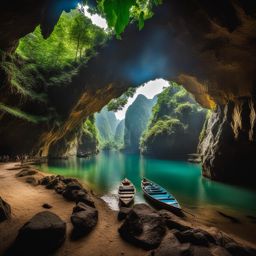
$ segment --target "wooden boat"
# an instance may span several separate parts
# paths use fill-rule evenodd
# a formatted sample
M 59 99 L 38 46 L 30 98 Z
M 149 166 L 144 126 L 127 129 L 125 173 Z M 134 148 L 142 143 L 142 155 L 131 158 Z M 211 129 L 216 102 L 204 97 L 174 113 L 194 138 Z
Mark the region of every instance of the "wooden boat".
M 136 193 L 136 189 L 134 185 L 133 185 L 131 181 L 126 178 L 121 182 L 121 183 L 119 187 L 118 193 L 119 199 L 120 204 L 124 206 L 128 206 L 134 199 L 135 193 Z
M 145 196 L 152 202 L 156 204 L 156 205 L 169 210 L 173 212 L 173 213 L 180 214 L 182 213 L 182 210 L 178 202 L 173 195 L 168 192 L 168 191 L 157 184 L 147 179 L 143 178 L 141 182 L 142 191 L 143 191 Z

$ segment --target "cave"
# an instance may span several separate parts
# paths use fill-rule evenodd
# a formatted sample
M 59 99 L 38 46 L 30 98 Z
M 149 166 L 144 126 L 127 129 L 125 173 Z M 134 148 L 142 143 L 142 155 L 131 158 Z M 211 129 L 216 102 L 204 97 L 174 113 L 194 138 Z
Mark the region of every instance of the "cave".
M 128 0 L 123 3 L 117 0 L 110 1 L 48 0 L 33 1 L 29 0 L 15 0 L 11 3 L 1 3 L 0 30 L 0 156 L 3 162 L 24 158 L 31 158 L 40 163 L 46 171 L 58 175 L 62 175 L 53 168 L 63 168 L 66 172 L 64 176 L 70 176 L 69 170 L 77 168 L 76 178 L 81 179 L 79 169 L 88 165 L 88 170 L 100 168 L 105 165 L 110 169 L 115 169 L 119 158 L 130 171 L 129 166 L 136 165 L 135 169 L 140 169 L 139 176 L 148 165 L 164 168 L 164 162 L 155 163 L 151 158 L 174 161 L 187 161 L 189 157 L 195 157 L 202 182 L 200 189 L 208 190 L 208 184 L 218 184 L 212 186 L 229 186 L 243 190 L 255 191 L 256 111 L 255 85 L 256 53 L 256 2 L 252 0 L 188 1 L 184 0 L 142 1 Z M 154 108 L 164 96 L 160 96 L 149 104 L 143 95 L 138 100 L 139 107 L 132 112 L 137 119 L 122 124 L 124 130 L 130 125 L 130 130 L 136 126 L 143 126 L 137 135 L 122 131 L 124 138 L 124 147 L 123 152 L 130 153 L 128 158 L 109 152 L 101 153 L 102 149 L 119 148 L 119 137 L 112 134 L 112 139 L 107 139 L 103 142 L 96 136 L 95 123 L 107 130 L 116 130 L 118 125 L 106 127 L 100 120 L 103 111 L 109 116 L 107 108 L 114 102 L 125 102 L 142 85 L 160 78 L 170 83 L 170 88 L 165 90 L 169 97 L 175 97 L 176 89 L 187 95 L 184 101 L 178 103 L 161 116 Z M 104 29 L 92 24 L 90 19 L 93 15 L 99 15 L 106 22 Z M 183 108 L 193 112 L 188 122 L 182 121 L 180 104 L 184 104 Z M 89 172 L 84 176 L 96 186 L 96 175 Z M 226 248 L 231 255 L 237 255 L 238 248 Z M 255 223 L 254 210 L 252 206 L 252 213 L 247 214 Z M 151 176 L 165 182 L 160 171 L 158 176 Z M 148 156 L 145 161 L 132 154 Z M 65 162 L 61 161 L 75 155 L 79 157 Z M 181 166 L 173 161 L 172 166 L 182 170 Z M 137 121 L 144 118 L 148 126 Z M 36 55 L 32 53 L 33 47 L 38 47 Z M 58 47 L 53 41 L 59 36 Z M 151 110 L 145 113 L 145 104 Z M 198 188 L 197 197 L 203 197 Z M 137 136 L 135 145 L 130 141 Z M 166 133 L 171 142 L 167 145 Z M 231 226 L 224 231 L 234 231 Z M 216 200 L 207 195 L 208 200 Z M 113 171 L 112 175 L 120 177 Z M 49 165 L 40 162 L 48 161 Z M 253 198 L 248 196 L 248 202 Z M 171 102 L 164 102 L 169 106 Z M 91 156 L 92 160 L 85 159 Z

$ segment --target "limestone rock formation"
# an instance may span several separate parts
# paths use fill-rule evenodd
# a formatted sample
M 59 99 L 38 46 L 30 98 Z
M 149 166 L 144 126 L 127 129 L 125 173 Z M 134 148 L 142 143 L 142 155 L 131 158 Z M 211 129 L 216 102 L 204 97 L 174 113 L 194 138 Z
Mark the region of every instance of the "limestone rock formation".
M 241 98 L 234 101 L 230 101 L 224 106 L 219 108 L 208 120 L 199 148 L 199 153 L 201 153 L 203 162 L 203 175 L 212 179 L 227 182 L 234 182 L 232 183 L 255 185 L 254 181 L 256 177 L 255 168 L 256 170 L 256 161 L 254 156 L 256 148 L 255 105 L 255 100 L 252 98 Z

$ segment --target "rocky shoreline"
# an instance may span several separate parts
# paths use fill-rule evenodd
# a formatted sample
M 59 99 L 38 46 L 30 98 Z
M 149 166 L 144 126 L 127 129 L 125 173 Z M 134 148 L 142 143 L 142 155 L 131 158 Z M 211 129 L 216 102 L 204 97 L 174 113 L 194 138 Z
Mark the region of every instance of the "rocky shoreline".
M 43 197 L 44 203 L 40 204 L 41 208 L 35 210 L 31 206 L 30 218 L 24 220 L 20 217 L 27 209 L 25 204 L 23 210 L 17 208 L 11 195 L 0 186 L 0 195 L 4 198 L 0 199 L 0 238 L 7 244 L 0 244 L 0 254 L 9 255 L 48 255 L 55 252 L 55 255 L 81 255 L 91 249 L 88 255 L 156 255 L 160 256 L 171 255 L 211 255 L 215 256 L 224 255 L 251 256 L 256 255 L 256 249 L 243 240 L 239 241 L 214 227 L 208 227 L 192 221 L 187 216 L 179 217 L 165 210 L 157 211 L 145 204 L 137 204 L 130 208 L 121 208 L 118 214 L 110 210 L 105 203 L 90 192 L 76 179 L 53 175 L 47 176 L 29 165 L 8 164 L 0 167 L 0 184 L 9 180 L 16 182 L 19 190 L 24 189 L 27 193 L 21 193 L 19 198 L 40 201 L 39 197 Z M 58 200 L 60 205 L 45 200 L 44 194 L 48 194 L 53 201 Z M 103 250 L 106 245 L 114 244 L 113 248 Z M 5 234 L 9 225 L 11 234 Z M 13 229 L 13 222 L 19 222 Z M 99 249 L 100 240 L 103 247 Z M 5 188 L 8 189 L 5 183 Z

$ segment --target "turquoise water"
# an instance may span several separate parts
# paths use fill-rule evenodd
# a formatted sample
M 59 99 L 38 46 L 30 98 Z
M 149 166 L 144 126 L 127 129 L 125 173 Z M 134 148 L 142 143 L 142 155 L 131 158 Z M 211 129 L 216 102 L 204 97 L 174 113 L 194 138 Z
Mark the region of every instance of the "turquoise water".
M 190 208 L 202 208 L 206 206 L 229 209 L 247 215 L 252 214 L 256 215 L 256 191 L 249 190 L 216 182 L 211 181 L 202 177 L 200 165 L 186 162 L 154 159 L 147 158 L 136 155 L 126 155 L 119 152 L 103 152 L 89 159 L 73 158 L 66 160 L 55 160 L 41 166 L 40 168 L 44 171 L 56 174 L 75 177 L 87 183 L 91 189 L 108 201 L 108 198 L 116 198 L 116 194 L 118 186 L 121 180 L 126 177 L 133 182 L 137 189 L 136 202 L 143 202 L 144 200 L 140 186 L 141 177 L 146 177 L 154 181 L 169 190 L 178 200 L 182 206 Z

